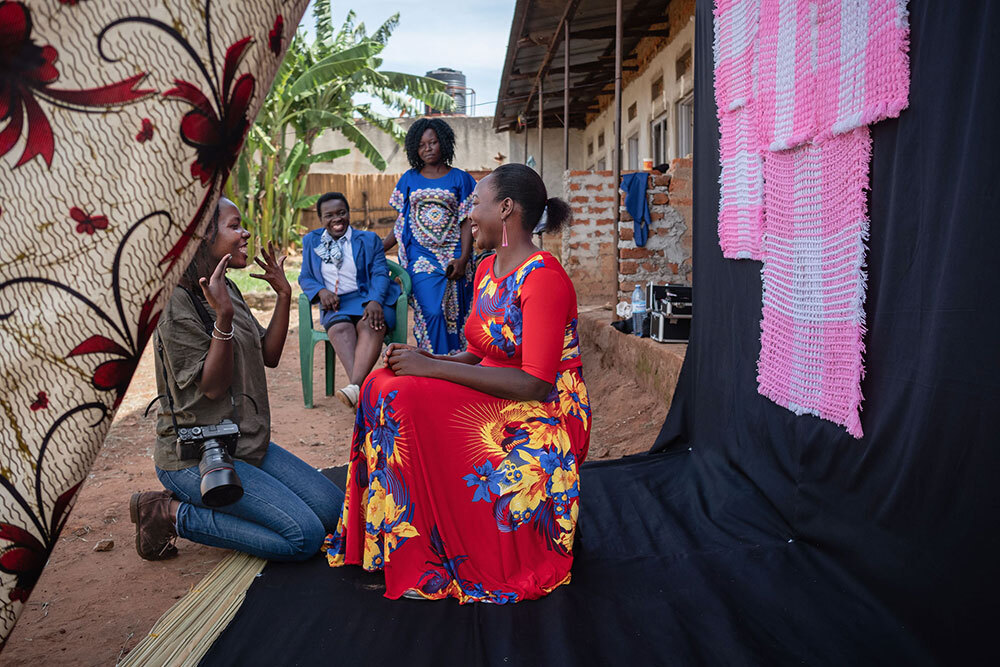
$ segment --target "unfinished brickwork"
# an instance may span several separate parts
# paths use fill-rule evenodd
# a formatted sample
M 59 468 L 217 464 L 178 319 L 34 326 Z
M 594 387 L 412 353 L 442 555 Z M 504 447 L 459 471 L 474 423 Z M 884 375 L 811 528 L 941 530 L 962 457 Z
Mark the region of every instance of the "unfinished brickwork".
M 636 247 L 634 240 L 634 223 L 624 205 L 624 194 L 620 199 L 619 248 L 619 299 L 627 298 L 636 285 L 650 282 L 692 285 L 692 224 L 691 157 L 673 160 L 669 174 L 650 175 L 647 190 L 651 219 L 646 246 Z
M 562 264 L 573 282 L 581 303 L 611 302 L 615 297 L 615 282 L 612 278 L 615 272 L 613 239 L 614 219 L 613 206 L 617 200 L 613 186 L 613 174 L 609 171 L 566 171 L 564 178 L 566 195 L 572 211 L 572 222 L 564 231 L 562 237 Z
M 614 302 L 628 297 L 636 283 L 657 282 L 670 282 L 690 285 L 692 276 L 692 217 L 691 158 L 673 160 L 669 174 L 650 174 L 647 189 L 651 218 L 647 243 L 644 247 L 637 247 L 634 241 L 633 222 L 624 206 L 624 196 L 617 196 L 613 184 L 613 174 L 609 171 L 565 171 L 565 191 L 573 213 L 573 222 L 563 231 L 561 261 L 575 286 L 580 303 Z M 613 240 L 614 208 L 616 204 L 621 206 L 621 221 L 619 225 L 619 269 L 616 276 Z

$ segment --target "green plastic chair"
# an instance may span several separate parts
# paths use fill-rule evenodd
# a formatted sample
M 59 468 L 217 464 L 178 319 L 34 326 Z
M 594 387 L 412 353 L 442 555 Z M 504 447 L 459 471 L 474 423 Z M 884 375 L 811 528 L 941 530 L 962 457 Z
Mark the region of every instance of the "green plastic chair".
M 324 342 L 325 359 L 326 395 L 331 396 L 334 392 L 336 361 L 335 352 L 325 331 L 316 329 L 313 324 L 312 305 L 304 293 L 299 295 L 298 304 L 299 332 L 299 350 L 302 386 L 305 408 L 313 408 L 313 382 L 314 348 L 317 343 Z M 411 279 L 405 269 L 395 262 L 387 260 L 390 276 L 401 284 L 402 292 L 396 303 L 396 326 L 384 336 L 386 344 L 395 342 L 406 343 L 408 334 L 407 321 L 408 298 L 412 288 Z

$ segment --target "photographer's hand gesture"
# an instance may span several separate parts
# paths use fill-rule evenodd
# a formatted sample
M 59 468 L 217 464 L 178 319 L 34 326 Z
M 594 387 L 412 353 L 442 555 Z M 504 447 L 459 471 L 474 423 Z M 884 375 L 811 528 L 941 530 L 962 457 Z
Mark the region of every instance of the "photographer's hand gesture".
M 267 250 L 261 249 L 261 257 L 254 258 L 255 263 L 263 270 L 263 274 L 249 274 L 254 278 L 266 281 L 279 296 L 290 296 L 291 288 L 283 269 L 286 256 L 276 257 L 273 241 L 269 241 Z
M 223 320 L 226 325 L 231 321 L 233 314 L 233 308 L 225 278 L 225 274 L 231 255 L 227 254 L 220 261 L 210 278 L 203 277 L 199 279 L 199 285 L 209 305 L 215 312 L 218 320 Z

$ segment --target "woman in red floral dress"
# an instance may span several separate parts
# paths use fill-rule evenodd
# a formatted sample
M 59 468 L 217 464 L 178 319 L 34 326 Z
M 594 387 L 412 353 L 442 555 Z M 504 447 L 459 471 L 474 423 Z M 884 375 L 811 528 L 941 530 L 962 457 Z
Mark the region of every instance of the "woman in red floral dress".
M 478 247 L 497 251 L 480 264 L 475 277 L 476 297 L 465 328 L 468 350 L 452 356 L 436 355 L 404 345 L 392 345 L 386 353 L 386 367 L 370 375 L 362 389 L 353 440 L 344 507 L 337 531 L 326 539 L 326 551 L 330 565 L 356 564 L 385 571 L 386 597 L 456 598 L 461 602 L 505 603 L 538 598 L 570 580 L 573 540 L 579 505 L 579 469 L 589 445 L 590 407 L 581 369 L 575 288 L 556 258 L 532 245 L 532 231 L 545 213 L 547 231 L 557 231 L 569 217 L 568 205 L 558 198 L 547 199 L 542 179 L 529 167 L 508 163 L 478 183 L 469 217 Z

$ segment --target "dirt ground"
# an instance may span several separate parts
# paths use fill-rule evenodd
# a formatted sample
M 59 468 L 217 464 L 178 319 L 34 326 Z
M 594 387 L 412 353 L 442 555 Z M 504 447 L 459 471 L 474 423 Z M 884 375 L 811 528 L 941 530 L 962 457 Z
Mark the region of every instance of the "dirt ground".
M 81 491 L 58 544 L 0 658 L 0 663 L 14 665 L 108 665 L 116 663 L 144 637 L 157 619 L 213 569 L 227 552 L 179 539 L 180 556 L 169 561 L 150 563 L 138 558 L 134 548 L 134 529 L 129 519 L 128 500 L 133 491 L 161 489 L 151 459 L 154 436 L 154 417 L 144 418 L 142 412 L 155 395 L 153 349 L 149 346 L 116 416 L 105 443 Z M 333 397 L 325 397 L 319 360 L 316 365 L 314 410 L 303 407 L 298 360 L 297 332 L 292 326 L 279 367 L 267 370 L 272 416 L 272 439 L 314 466 L 325 467 L 347 463 L 354 414 Z M 594 413 L 590 459 L 614 458 L 648 449 L 657 435 L 667 409 L 663 400 L 638 389 L 633 380 L 618 372 L 595 369 L 586 375 Z M 115 542 L 110 551 L 94 552 L 95 544 L 106 538 Z M 587 340 L 583 341 L 583 362 L 587 369 Z M 259 321 L 269 320 L 269 312 L 257 312 Z M 337 370 L 338 385 L 345 380 L 343 368 Z

